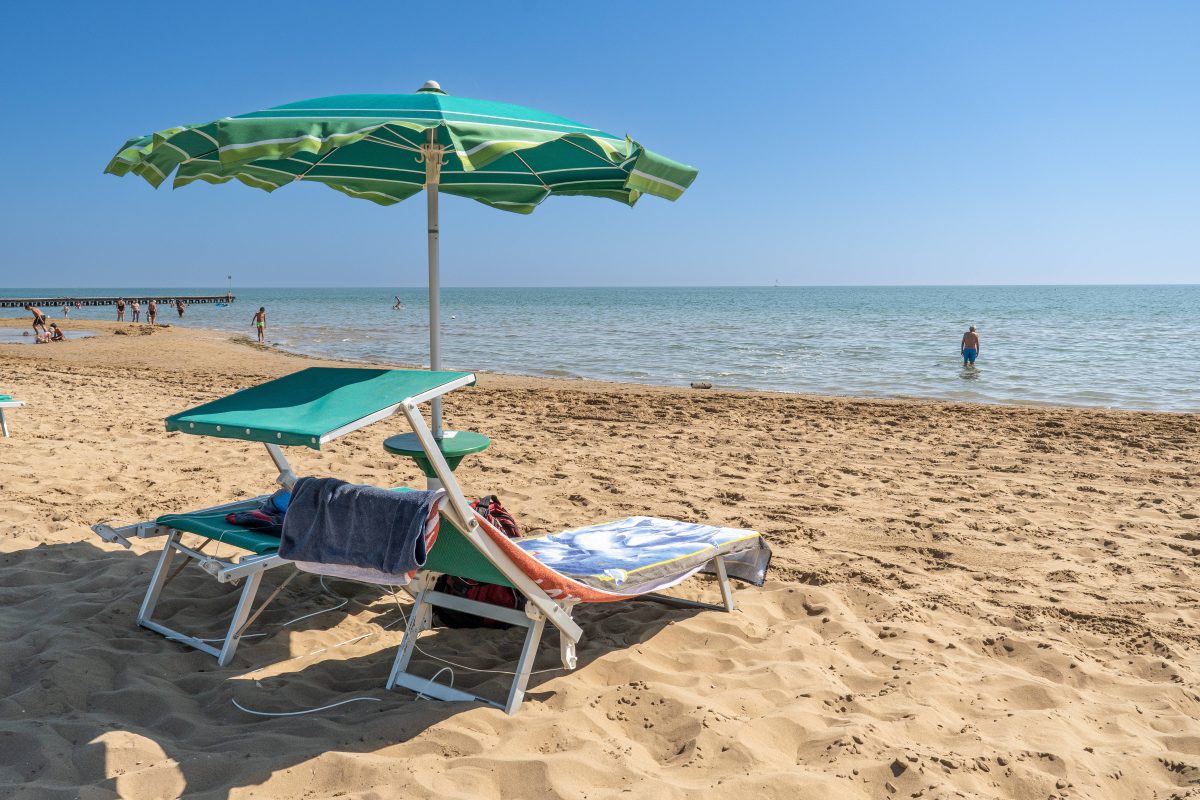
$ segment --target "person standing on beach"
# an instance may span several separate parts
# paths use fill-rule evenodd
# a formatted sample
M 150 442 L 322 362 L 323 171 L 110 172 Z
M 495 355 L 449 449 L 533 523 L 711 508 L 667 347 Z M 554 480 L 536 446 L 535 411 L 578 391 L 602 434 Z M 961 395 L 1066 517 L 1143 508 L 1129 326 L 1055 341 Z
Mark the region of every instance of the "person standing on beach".
M 124 319 L 126 304 L 124 298 L 118 298 L 116 305 L 117 311 L 117 321 L 119 322 L 124 321 Z
M 149 325 L 154 325 L 155 323 L 157 311 L 157 305 L 155 299 L 149 299 L 147 307 L 147 317 Z
M 970 365 L 974 365 L 976 359 L 980 349 L 980 340 L 976 330 L 976 326 L 971 325 L 968 332 L 964 333 L 960 348 L 963 359 L 964 366 Z
M 140 303 L 136 299 L 132 301 L 131 307 L 132 317 L 132 322 L 137 323 L 140 319 L 140 309 L 141 311 Z
M 265 307 L 261 307 L 254 315 L 252 324 L 257 328 L 257 339 L 260 344 L 265 343 L 265 324 L 266 318 Z
M 32 327 L 36 337 L 38 334 L 38 330 L 40 327 L 42 335 L 47 335 L 48 331 L 46 327 L 46 316 L 41 309 L 30 304 L 24 306 L 25 310 L 30 311 L 33 316 L 33 322 Z

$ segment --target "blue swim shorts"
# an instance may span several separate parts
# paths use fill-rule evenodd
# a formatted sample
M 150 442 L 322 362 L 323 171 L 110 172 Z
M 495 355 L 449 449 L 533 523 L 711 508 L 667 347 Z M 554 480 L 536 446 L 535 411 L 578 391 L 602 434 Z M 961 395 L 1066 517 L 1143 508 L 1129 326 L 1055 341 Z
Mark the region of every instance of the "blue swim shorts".
M 974 348 L 964 348 L 962 353 L 964 364 L 974 364 L 977 356 L 977 350 Z

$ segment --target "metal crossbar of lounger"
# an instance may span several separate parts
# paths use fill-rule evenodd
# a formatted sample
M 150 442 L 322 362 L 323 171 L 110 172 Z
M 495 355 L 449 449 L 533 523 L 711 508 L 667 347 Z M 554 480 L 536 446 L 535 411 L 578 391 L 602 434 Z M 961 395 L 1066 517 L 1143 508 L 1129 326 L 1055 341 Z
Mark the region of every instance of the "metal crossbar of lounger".
M 521 703 L 546 622 L 559 630 L 561 662 L 566 670 L 576 667 L 575 648 L 583 633 L 572 617 L 572 609 L 581 602 L 609 602 L 647 598 L 691 607 L 734 609 L 726 561 L 766 547 L 757 532 L 726 530 L 719 542 L 678 540 L 695 546 L 679 557 L 652 564 L 630 563 L 616 574 L 654 569 L 659 573 L 634 588 L 589 584 L 585 569 L 576 574 L 538 558 L 537 550 L 555 550 L 569 562 L 582 548 L 566 541 L 574 531 L 515 543 L 474 513 L 420 412 L 419 405 L 475 380 L 470 373 L 437 373 L 394 370 L 352 370 L 315 368 L 260 385 L 167 419 L 168 430 L 264 442 L 279 471 L 279 483 L 289 487 L 296 479 L 280 448 L 281 444 L 313 447 L 401 410 L 447 495 L 442 508 L 443 528 L 424 568 L 411 588 L 417 598 L 387 684 L 389 688 L 399 685 L 442 700 L 481 700 L 513 713 Z M 128 545 L 127 536 L 169 536 L 148 590 L 139 623 L 219 657 L 226 664 L 254 616 L 250 610 L 264 570 L 290 562 L 273 552 L 254 553 L 233 563 L 183 545 L 176 534 L 188 528 L 181 515 L 121 528 L 93 526 L 104 539 Z M 435 605 L 526 627 L 527 633 L 507 700 L 502 704 L 408 672 L 417 637 L 430 626 Z M 248 579 L 221 650 L 149 620 L 174 556 L 180 552 L 222 581 Z M 510 586 L 527 600 L 523 612 L 434 591 L 436 575 L 447 574 Z M 671 584 L 707 566 L 717 575 L 724 604 L 716 606 L 660 596 L 650 590 Z M 207 510 L 216 513 L 230 509 L 232 504 Z M 663 520 L 648 520 L 654 524 L 681 525 Z M 397 402 L 390 402 L 398 393 L 408 392 Z
M 10 436 L 7 420 L 5 414 L 5 409 L 24 407 L 25 403 L 23 401 L 15 400 L 10 395 L 4 394 L 0 394 L 0 430 L 6 438 Z

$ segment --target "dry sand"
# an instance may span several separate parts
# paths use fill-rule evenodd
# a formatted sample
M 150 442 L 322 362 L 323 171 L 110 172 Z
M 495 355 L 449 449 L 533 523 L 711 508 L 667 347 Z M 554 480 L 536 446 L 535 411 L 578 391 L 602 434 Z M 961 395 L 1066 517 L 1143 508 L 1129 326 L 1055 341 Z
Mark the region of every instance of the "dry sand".
M 268 491 L 273 470 L 258 445 L 164 433 L 160 420 L 169 413 L 316 362 L 231 342 L 226 334 L 170 328 L 142 336 L 113 336 L 116 324 L 86 323 L 101 335 L 60 345 L 0 345 L 0 388 L 30 403 L 9 415 L 13 434 L 0 448 L 0 796 L 27 798 L 321 798 L 854 797 L 1180 798 L 1200 796 L 1199 630 L 1200 416 L 682 390 L 487 375 L 446 403 L 450 424 L 489 433 L 496 444 L 458 471 L 469 494 L 498 493 L 527 530 L 537 532 L 640 512 L 759 529 L 777 554 L 766 586 L 738 588 L 736 614 L 674 610 L 647 602 L 578 611 L 585 633 L 576 672 L 555 672 L 557 649 L 550 634 L 523 708 L 515 718 L 477 705 L 440 703 L 382 690 L 399 638 L 394 600 L 374 588 L 332 582 L 347 605 L 285 628 L 282 622 L 338 603 L 307 576 L 294 581 L 257 624 L 229 669 L 132 624 L 154 558 L 149 547 L 126 551 L 102 544 L 86 527 L 95 521 L 133 521 Z M 416 468 L 384 453 L 379 442 L 403 426 L 394 418 L 339 440 L 322 452 L 294 452 L 299 471 L 379 484 L 420 483 Z M 425 649 L 475 668 L 511 668 L 520 632 L 443 631 L 422 640 Z M 174 582 L 164 616 L 179 626 L 230 611 L 234 595 L 191 567 Z M 283 712 L 360 696 L 378 699 L 292 719 L 249 716 L 231 704 Z M 456 668 L 455 683 L 500 697 L 506 678 Z M 687 596 L 716 599 L 713 583 L 697 578 L 681 587 Z

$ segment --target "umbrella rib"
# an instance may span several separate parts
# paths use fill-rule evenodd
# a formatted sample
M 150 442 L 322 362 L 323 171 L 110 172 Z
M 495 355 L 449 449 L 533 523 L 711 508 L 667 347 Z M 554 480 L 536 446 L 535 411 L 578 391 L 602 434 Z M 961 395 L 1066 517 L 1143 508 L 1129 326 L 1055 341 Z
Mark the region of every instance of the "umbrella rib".
M 315 167 L 320 165 L 327 158 L 342 148 L 338 147 L 332 149 L 322 156 L 308 168 L 295 176 L 294 180 L 298 181 L 301 180 L 311 172 Z
M 530 165 L 525 160 L 518 151 L 514 151 L 513 154 L 529 171 L 542 185 L 546 189 L 547 193 L 551 193 L 552 189 Z
M 595 153 L 564 137 L 557 140 L 567 143 L 596 158 L 610 167 L 616 167 L 610 160 L 605 157 Z
M 372 134 L 368 134 L 366 140 L 396 148 L 405 150 L 409 152 L 419 153 L 421 151 L 406 142 L 401 136 L 401 142 L 390 142 L 376 137 Z M 386 122 L 381 127 L 390 132 L 394 132 Z
M 407 152 L 417 153 L 421 152 L 418 149 L 408 146 L 388 141 L 371 136 L 367 136 L 364 140 L 373 143 L 379 144 L 385 146 L 403 150 Z

